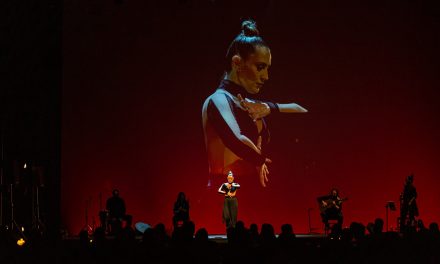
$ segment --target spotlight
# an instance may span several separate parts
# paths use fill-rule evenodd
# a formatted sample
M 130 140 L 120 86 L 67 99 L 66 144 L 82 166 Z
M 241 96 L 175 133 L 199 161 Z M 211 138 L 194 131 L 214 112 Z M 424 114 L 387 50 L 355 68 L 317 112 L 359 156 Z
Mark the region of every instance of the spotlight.
M 16 243 L 17 245 L 21 247 L 22 246 L 27 242 L 22 238 L 19 238 Z
M 26 244 L 27 240 L 25 235 L 22 233 L 20 229 L 10 230 L 10 237 L 12 241 L 10 242 L 15 243 L 16 243 L 17 246 L 22 247 Z
M 148 224 L 141 222 L 137 222 L 135 225 L 135 229 L 142 234 L 148 229 L 152 227 Z

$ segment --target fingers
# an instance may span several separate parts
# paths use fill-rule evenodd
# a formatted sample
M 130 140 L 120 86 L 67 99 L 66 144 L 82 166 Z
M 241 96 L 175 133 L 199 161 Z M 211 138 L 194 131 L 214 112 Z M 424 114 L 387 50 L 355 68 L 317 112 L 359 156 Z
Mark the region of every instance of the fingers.
M 269 173 L 269 171 L 267 167 L 265 165 L 265 172 L 264 177 L 265 175 L 265 181 L 268 182 L 269 181 L 267 176 Z
M 259 169 L 260 182 L 263 187 L 266 187 L 266 182 L 268 182 L 269 181 L 267 176 L 269 173 L 269 171 L 266 165 L 264 163 Z
M 238 93 L 237 97 L 239 100 L 240 104 L 244 109 L 249 110 L 248 106 L 247 106 L 246 102 L 240 93 L 239 95 Z
M 255 112 L 256 111 L 253 107 L 253 106 L 250 102 L 243 98 L 241 94 L 238 94 L 237 97 L 239 100 L 241 106 L 247 111 L 248 111 L 249 115 L 254 119 L 255 119 L 254 116 L 256 115 Z
M 255 123 L 258 119 L 259 119 L 267 115 L 267 113 L 265 113 L 267 110 L 265 105 L 261 103 L 256 103 L 244 98 L 243 98 L 241 94 L 238 94 L 237 97 L 240 103 L 240 105 L 243 109 L 247 111 L 249 115 Z
M 240 102 L 240 103 L 244 102 L 244 100 L 241 94 L 238 94 L 237 96 Z
M 272 163 L 272 160 L 268 158 L 266 158 L 265 161 L 265 163 L 269 163 L 268 164 Z
M 265 171 L 264 175 L 265 177 L 265 181 L 268 182 L 268 177 L 267 176 L 269 173 L 268 167 L 266 166 L 264 166 L 265 168 L 264 167 Z
M 263 187 L 266 187 L 265 180 L 264 170 L 262 169 L 260 169 L 260 182 Z

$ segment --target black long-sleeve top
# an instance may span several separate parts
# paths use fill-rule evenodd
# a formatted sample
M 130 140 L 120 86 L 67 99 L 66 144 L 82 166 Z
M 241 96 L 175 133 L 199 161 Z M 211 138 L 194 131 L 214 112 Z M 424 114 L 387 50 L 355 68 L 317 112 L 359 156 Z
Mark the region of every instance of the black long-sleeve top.
M 228 80 L 223 80 L 217 90 L 210 96 L 205 101 L 202 114 L 205 137 L 205 141 L 207 148 L 210 174 L 225 175 L 227 170 L 225 168 L 234 162 L 241 159 L 249 162 L 257 166 L 261 165 L 265 162 L 266 156 L 264 150 L 270 139 L 270 134 L 265 119 L 258 120 L 254 122 L 247 112 L 241 107 L 237 95 L 240 93 L 244 98 L 251 99 L 252 95 L 248 94 L 244 88 Z M 261 148 L 260 153 L 253 147 L 246 143 L 246 137 L 256 146 L 261 135 Z M 271 113 L 276 113 L 279 111 L 275 103 L 266 102 L 271 109 Z M 258 130 L 258 125 L 261 125 L 261 131 Z
M 125 216 L 126 210 L 125 203 L 123 199 L 118 196 L 113 196 L 109 198 L 106 203 L 106 208 L 109 212 L 109 215 L 112 217 L 119 218 Z

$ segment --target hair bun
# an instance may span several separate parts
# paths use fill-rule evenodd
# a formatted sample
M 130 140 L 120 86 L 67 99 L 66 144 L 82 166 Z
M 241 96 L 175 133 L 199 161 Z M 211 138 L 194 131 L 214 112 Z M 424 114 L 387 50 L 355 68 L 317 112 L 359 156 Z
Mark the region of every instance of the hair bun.
M 249 37 L 255 36 L 259 36 L 259 32 L 257 28 L 256 22 L 252 20 L 246 20 L 242 22 L 242 34 Z

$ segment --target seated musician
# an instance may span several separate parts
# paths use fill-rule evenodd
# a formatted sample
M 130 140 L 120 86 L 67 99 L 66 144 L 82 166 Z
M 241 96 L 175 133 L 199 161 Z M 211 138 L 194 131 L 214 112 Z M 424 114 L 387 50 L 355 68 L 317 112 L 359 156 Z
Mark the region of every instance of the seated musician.
M 187 200 L 184 192 L 180 192 L 178 195 L 176 200 L 174 204 L 173 210 L 174 214 L 173 219 L 172 218 L 174 228 L 176 228 L 180 225 L 184 223 L 189 221 L 189 210 L 190 206 L 189 205 L 189 201 Z
M 416 188 L 413 183 L 414 179 L 414 174 L 410 174 L 406 179 L 403 191 L 400 198 L 401 206 L 400 210 L 401 214 L 400 219 L 400 231 L 403 232 L 409 231 L 411 229 L 415 229 L 416 223 L 415 217 L 419 215 L 419 213 L 416 201 L 417 197 L 417 193 Z
M 119 196 L 119 191 L 118 189 L 114 189 L 112 193 L 112 197 L 108 198 L 106 204 L 106 208 L 108 212 L 108 220 L 110 227 L 110 233 L 115 234 L 119 233 L 122 229 L 122 221 L 126 221 L 127 223 L 131 223 L 131 216 L 126 214 L 126 209 L 124 200 Z
M 321 209 L 321 214 L 322 220 L 325 225 L 326 230 L 330 229 L 329 228 L 329 224 L 328 221 L 331 220 L 337 220 L 338 222 L 337 223 L 340 228 L 342 228 L 343 219 L 342 210 L 342 205 L 343 199 L 339 198 L 339 193 L 337 189 L 333 188 L 330 193 L 330 194 L 319 197 L 317 199 Z

